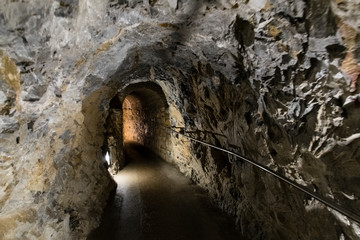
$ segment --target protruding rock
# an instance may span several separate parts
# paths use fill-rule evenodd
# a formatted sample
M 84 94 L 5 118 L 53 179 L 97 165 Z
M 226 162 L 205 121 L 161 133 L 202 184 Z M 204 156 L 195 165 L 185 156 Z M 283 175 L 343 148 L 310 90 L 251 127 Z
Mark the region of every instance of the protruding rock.
M 0 116 L 0 133 L 13 133 L 19 129 L 19 122 L 14 118 L 6 116 Z
M 167 0 L 169 4 L 169 5 L 172 9 L 176 9 L 178 4 L 178 0 Z

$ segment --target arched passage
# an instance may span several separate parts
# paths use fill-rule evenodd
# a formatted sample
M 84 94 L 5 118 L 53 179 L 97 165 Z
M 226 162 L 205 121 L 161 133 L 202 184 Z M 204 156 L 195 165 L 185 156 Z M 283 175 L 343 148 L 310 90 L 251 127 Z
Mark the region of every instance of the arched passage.
M 104 148 L 104 157 L 109 151 L 111 160 L 110 167 L 110 171 L 114 173 L 118 171 L 126 164 L 123 152 L 125 142 L 135 142 L 145 146 L 158 155 L 165 156 L 169 148 L 170 137 L 170 133 L 161 128 L 162 125 L 169 126 L 169 108 L 164 94 L 160 86 L 152 82 L 141 82 L 129 85 L 116 95 L 110 102 L 109 114 L 106 123 L 106 128 Z
M 105 209 L 100 226 L 91 233 L 87 240 L 100 239 L 166 239 L 176 237 L 180 239 L 191 239 L 195 236 L 199 239 L 239 239 L 239 234 L 234 227 L 232 220 L 213 205 L 207 195 L 200 187 L 195 185 L 175 167 L 167 162 L 176 162 L 180 169 L 185 165 L 184 159 L 189 159 L 184 154 L 189 153 L 190 143 L 184 143 L 176 134 L 170 135 L 170 112 L 172 126 L 180 126 L 184 123 L 181 114 L 172 106 L 168 107 L 165 95 L 159 85 L 150 82 L 131 84 L 116 95 L 110 102 L 109 114 L 106 125 L 107 129 L 107 147 L 113 157 L 123 156 L 122 151 L 126 149 L 126 156 L 130 160 L 123 170 L 113 176 L 118 185 L 113 198 Z M 123 157 L 111 163 L 120 167 L 125 165 Z M 212 228 L 201 228 L 204 220 Z M 130 143 L 135 141 L 138 145 Z

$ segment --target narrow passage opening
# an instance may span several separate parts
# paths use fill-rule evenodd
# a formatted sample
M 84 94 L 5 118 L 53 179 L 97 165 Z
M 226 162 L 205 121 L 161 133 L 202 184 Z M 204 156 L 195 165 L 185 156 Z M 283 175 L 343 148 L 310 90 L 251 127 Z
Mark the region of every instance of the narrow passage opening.
M 232 220 L 211 203 L 206 192 L 199 187 L 195 185 L 172 165 L 163 160 L 168 159 L 171 153 L 171 140 L 170 133 L 160 125 L 170 126 L 169 110 L 164 93 L 160 87 L 153 83 L 141 83 L 128 86 L 125 90 L 119 93 L 110 103 L 110 111 L 107 123 L 106 142 L 109 152 L 105 154 L 105 159 L 109 159 L 110 166 L 114 166 L 114 162 L 118 162 L 118 171 L 113 175 L 118 185 L 114 197 L 109 203 L 105 210 L 100 227 L 88 239 L 140 239 L 177 239 L 181 240 L 194 239 L 238 239 L 239 236 L 233 225 Z
M 169 125 L 169 110 L 166 98 L 160 86 L 151 82 L 145 82 L 131 85 L 126 88 L 123 92 L 119 94 L 119 97 L 122 102 L 123 138 L 124 150 L 126 150 L 126 145 L 130 143 L 135 143 L 143 146 L 149 149 L 156 154 L 165 158 L 169 148 L 170 133 L 161 128 L 161 125 Z
M 144 146 L 165 159 L 168 157 L 169 151 L 170 133 L 163 130 L 162 125 L 169 125 L 169 110 L 166 98 L 160 86 L 152 82 L 142 82 L 134 84 L 128 86 L 111 99 L 109 113 L 106 123 L 106 129 L 103 148 L 104 163 L 109 167 L 109 172 L 114 175 L 122 169 L 126 165 L 129 160 L 125 156 L 126 149 L 125 146 L 126 143 L 136 143 Z

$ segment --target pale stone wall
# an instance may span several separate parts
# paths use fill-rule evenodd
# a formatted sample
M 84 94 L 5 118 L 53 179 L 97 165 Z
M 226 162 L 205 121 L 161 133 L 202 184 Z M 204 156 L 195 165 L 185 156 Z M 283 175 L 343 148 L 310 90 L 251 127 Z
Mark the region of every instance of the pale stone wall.
M 124 142 L 131 141 L 133 141 L 143 145 L 144 143 L 145 137 L 148 130 L 148 127 L 145 121 L 145 115 L 143 111 L 142 110 L 134 109 L 123 109 L 123 115 L 124 123 L 123 121 L 124 135 Z

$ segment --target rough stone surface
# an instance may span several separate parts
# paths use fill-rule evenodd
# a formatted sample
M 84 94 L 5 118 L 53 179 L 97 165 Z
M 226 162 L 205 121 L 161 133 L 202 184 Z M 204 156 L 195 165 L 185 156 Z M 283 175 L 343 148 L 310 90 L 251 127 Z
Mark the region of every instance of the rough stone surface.
M 96 0 L 66 1 L 35 0 L 31 1 L 2 0 L 0 6 L 0 239 L 85 239 L 89 232 L 97 226 L 108 195 L 114 185 L 104 163 L 104 149 L 111 129 L 107 121 L 115 110 L 110 101 L 119 94 L 120 104 L 130 92 L 131 85 L 142 82 L 151 82 L 161 87 L 167 104 L 160 112 L 168 125 L 184 128 L 187 134 L 238 153 L 259 162 L 353 211 L 360 214 L 360 151 L 359 93 L 360 57 L 360 5 L 358 0 L 266 0 L 172 1 L 168 0 L 148 1 L 133 0 L 105 1 Z M 360 239 L 359 225 L 244 162 L 229 163 L 233 158 L 160 129 L 151 128 L 147 144 L 206 190 L 222 209 L 237 219 L 237 226 L 252 239 Z M 122 159 L 122 129 L 117 126 L 116 143 L 117 158 Z M 121 107 L 117 112 L 121 122 Z M 157 140 L 165 136 L 165 143 Z

